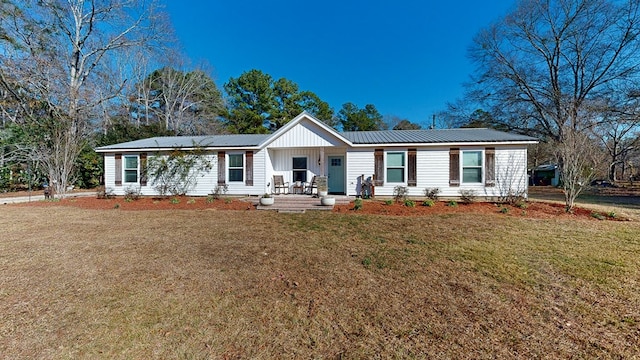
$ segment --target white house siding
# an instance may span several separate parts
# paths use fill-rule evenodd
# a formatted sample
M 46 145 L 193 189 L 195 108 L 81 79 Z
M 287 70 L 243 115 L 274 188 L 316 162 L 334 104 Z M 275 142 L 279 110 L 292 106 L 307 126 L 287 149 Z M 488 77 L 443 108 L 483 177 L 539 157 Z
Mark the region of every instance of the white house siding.
M 449 153 L 451 146 L 444 147 L 427 147 L 417 148 L 416 159 L 417 166 L 416 173 L 417 183 L 415 187 L 408 187 L 407 182 L 401 183 L 391 183 L 385 180 L 384 185 L 375 187 L 375 194 L 379 196 L 392 196 L 396 186 L 407 186 L 409 196 L 424 196 L 424 188 L 439 188 L 441 197 L 460 197 L 460 190 L 474 190 L 478 196 L 497 197 L 506 195 L 510 192 L 525 195 L 527 190 L 526 155 L 527 157 L 526 146 L 490 146 L 496 148 L 495 163 L 496 185 L 492 187 L 485 187 L 484 182 L 471 184 L 462 183 L 457 187 L 449 187 Z M 357 195 L 357 179 L 362 175 L 368 177 L 374 175 L 374 147 L 364 149 L 350 149 L 347 153 L 347 195 Z M 477 146 L 471 147 L 455 146 L 462 151 L 486 150 L 484 146 Z M 386 152 L 408 151 L 407 148 L 385 148 L 385 172 L 386 170 Z M 405 167 L 405 179 L 408 178 Z
M 506 196 L 510 194 L 527 197 L 528 184 L 527 163 L 527 147 L 521 147 L 509 146 L 511 147 L 496 148 L 496 186 L 493 188 L 494 192 L 493 196 Z
M 358 178 L 364 175 L 365 179 L 374 175 L 374 149 L 351 149 L 347 151 L 345 161 L 346 165 L 346 187 L 347 195 L 356 196 L 359 190 L 358 183 Z
M 112 152 L 103 154 L 104 162 L 104 173 L 105 189 L 109 190 L 113 190 L 115 192 L 116 188 L 115 183 L 115 156 Z
M 303 120 L 284 133 L 267 146 L 270 148 L 304 148 L 323 147 L 344 146 L 344 144 L 334 135 L 328 132 L 317 125 L 307 120 Z
M 246 186 L 246 177 L 243 176 L 243 182 L 230 182 L 228 178 L 228 154 L 245 154 L 247 150 L 230 150 L 226 152 L 226 157 L 225 166 L 227 173 L 225 177 L 228 188 L 227 194 L 232 195 L 261 195 L 267 192 L 266 188 L 265 171 L 266 170 L 264 165 L 266 150 L 254 151 L 253 158 L 253 186 Z M 217 163 L 216 161 L 213 171 L 216 175 L 212 178 L 214 186 L 210 189 L 214 189 L 217 184 Z M 246 156 L 244 162 L 246 176 Z

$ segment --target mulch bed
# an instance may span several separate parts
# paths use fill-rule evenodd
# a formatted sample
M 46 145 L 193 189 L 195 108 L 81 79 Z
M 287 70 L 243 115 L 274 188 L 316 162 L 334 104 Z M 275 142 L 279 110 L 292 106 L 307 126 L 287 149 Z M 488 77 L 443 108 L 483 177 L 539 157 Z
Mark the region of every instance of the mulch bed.
M 400 216 L 420 216 L 444 214 L 469 213 L 480 214 L 500 214 L 498 215 L 545 219 L 552 218 L 577 218 L 596 220 L 626 220 L 603 213 L 596 214 L 593 210 L 577 207 L 570 213 L 565 212 L 564 204 L 532 201 L 526 203 L 522 206 L 481 202 L 451 206 L 445 201 L 435 202 L 433 206 L 423 206 L 421 201 L 416 201 L 415 207 L 406 206 L 402 203 L 394 203 L 388 204 L 380 200 L 364 200 L 362 208 L 355 210 L 353 201 L 347 205 L 336 205 L 333 211 L 338 213 L 369 214 Z M 136 200 L 126 200 L 121 197 L 106 199 L 99 199 L 95 197 L 78 197 L 52 201 L 37 201 L 11 205 L 16 206 L 44 207 L 71 206 L 84 209 L 101 210 L 109 209 L 135 211 L 152 210 L 233 210 L 252 211 L 256 209 L 257 198 L 244 199 L 230 198 L 222 198 L 211 201 L 204 197 L 185 197 L 163 198 L 143 197 Z

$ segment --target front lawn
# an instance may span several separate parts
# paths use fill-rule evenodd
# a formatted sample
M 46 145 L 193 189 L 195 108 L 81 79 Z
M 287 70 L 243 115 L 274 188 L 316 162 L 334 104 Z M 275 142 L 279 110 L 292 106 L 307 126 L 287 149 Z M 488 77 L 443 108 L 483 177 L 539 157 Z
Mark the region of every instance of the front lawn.
M 33 207 L 7 206 L 0 211 L 0 353 L 6 358 L 159 358 L 461 358 L 631 358 L 640 352 L 640 247 L 638 223 L 569 218 L 540 219 L 499 214 L 451 213 L 406 217 L 324 212 L 293 214 L 254 211 L 188 210 L 137 211 L 91 210 L 62 206 Z

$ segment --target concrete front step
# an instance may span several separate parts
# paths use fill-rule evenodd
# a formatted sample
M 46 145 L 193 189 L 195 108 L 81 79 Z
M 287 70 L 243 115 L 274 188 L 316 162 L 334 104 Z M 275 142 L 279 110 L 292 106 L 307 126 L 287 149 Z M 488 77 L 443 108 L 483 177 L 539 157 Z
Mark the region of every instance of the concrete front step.
M 320 203 L 320 198 L 304 195 L 274 195 L 274 205 L 268 206 L 261 206 L 258 201 L 257 210 L 271 210 L 280 212 L 299 213 L 303 213 L 307 210 L 311 210 L 328 211 L 333 209 L 333 206 L 322 206 Z M 336 200 L 336 204 L 348 204 L 351 200 L 351 198 L 347 196 L 338 195 L 333 196 Z

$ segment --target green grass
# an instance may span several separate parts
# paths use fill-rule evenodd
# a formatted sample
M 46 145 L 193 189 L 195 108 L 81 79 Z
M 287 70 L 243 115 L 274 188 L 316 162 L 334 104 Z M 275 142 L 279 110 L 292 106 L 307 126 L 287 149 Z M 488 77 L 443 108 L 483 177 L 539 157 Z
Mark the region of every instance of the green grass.
M 640 351 L 636 336 L 640 330 L 640 258 L 639 223 L 585 220 L 531 219 L 502 215 L 449 214 L 445 216 L 401 217 L 313 212 L 302 214 L 232 211 L 90 211 L 66 207 L 46 208 L 5 206 L 0 213 L 3 235 L 0 241 L 0 353 L 7 358 L 167 358 L 634 358 Z

